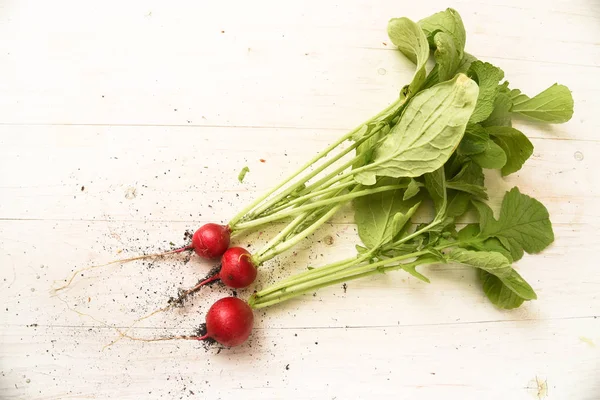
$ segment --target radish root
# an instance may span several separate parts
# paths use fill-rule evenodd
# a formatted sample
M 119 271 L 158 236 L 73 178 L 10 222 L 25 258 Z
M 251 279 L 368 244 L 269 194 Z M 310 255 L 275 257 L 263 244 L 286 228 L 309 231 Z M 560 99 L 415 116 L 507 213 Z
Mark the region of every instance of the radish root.
M 180 253 L 188 250 L 192 250 L 194 248 L 190 245 L 170 251 L 159 253 L 144 255 L 125 259 L 115 260 L 105 264 L 98 265 L 82 268 L 74 272 L 64 285 L 53 289 L 54 292 L 58 292 L 69 287 L 77 275 L 81 274 L 83 272 L 115 264 L 121 263 L 125 263 L 133 261 L 156 257 L 166 256 L 167 255 Z
M 164 311 L 166 308 L 157 311 L 139 319 L 124 332 L 119 328 L 112 326 L 101 320 L 89 314 L 80 311 L 70 306 L 66 301 L 58 296 L 54 296 L 64 303 L 69 310 L 83 317 L 87 317 L 97 322 L 106 327 L 113 329 L 118 332 L 119 336 L 118 338 L 107 344 L 102 347 L 102 351 L 124 338 L 136 341 L 151 342 L 175 340 L 193 340 L 200 341 L 208 339 L 208 335 L 206 334 L 202 336 L 188 336 L 184 335 L 165 337 L 153 338 L 149 339 L 132 336 L 128 334 L 129 330 L 132 329 L 135 324 L 161 311 Z
M 140 322 L 162 312 L 168 311 L 174 308 L 181 306 L 188 296 L 198 291 L 201 287 L 205 285 L 213 282 L 220 279 L 219 274 L 215 273 L 216 274 L 209 275 L 209 277 L 201 281 L 192 288 L 187 290 L 181 291 L 178 297 L 169 299 L 169 304 L 165 307 L 156 310 L 138 319 L 136 319 L 126 332 L 127 332 L 136 325 Z M 205 340 L 203 339 L 197 339 L 200 340 Z

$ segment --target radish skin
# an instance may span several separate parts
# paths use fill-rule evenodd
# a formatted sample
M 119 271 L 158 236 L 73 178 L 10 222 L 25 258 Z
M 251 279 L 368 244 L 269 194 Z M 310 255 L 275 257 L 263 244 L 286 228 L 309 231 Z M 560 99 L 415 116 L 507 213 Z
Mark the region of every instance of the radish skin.
M 202 340 L 212 339 L 225 346 L 232 347 L 239 346 L 247 340 L 251 333 L 253 327 L 254 319 L 253 311 L 247 303 L 236 297 L 226 297 L 215 302 L 208 311 L 206 318 L 206 334 L 197 339 Z
M 221 225 L 212 223 L 208 223 L 199 228 L 194 234 L 192 238 L 192 247 L 196 254 L 203 258 L 210 259 L 221 257 L 229 247 L 230 241 L 230 230 L 228 226 Z

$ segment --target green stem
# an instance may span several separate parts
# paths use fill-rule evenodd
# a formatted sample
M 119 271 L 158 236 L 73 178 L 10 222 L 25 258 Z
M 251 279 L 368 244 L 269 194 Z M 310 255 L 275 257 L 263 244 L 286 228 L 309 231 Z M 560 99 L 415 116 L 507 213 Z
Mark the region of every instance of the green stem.
M 421 229 L 414 232 L 413 233 L 401 238 L 397 241 L 392 243 L 390 243 L 383 248 L 383 250 L 393 248 L 398 245 L 402 244 L 427 231 L 441 223 L 441 220 L 436 219 L 426 226 Z
M 256 200 L 243 209 L 235 216 L 231 219 L 228 225 L 232 231 L 236 229 L 237 222 L 267 198 L 315 163 L 322 158 L 326 156 L 334 149 L 342 143 L 352 137 L 360 128 L 360 126 L 340 138 L 335 142 L 322 151 L 302 166 L 295 172 L 276 186 L 257 198 Z
M 294 239 L 298 235 L 318 222 L 319 226 L 326 221 L 320 222 L 319 218 L 322 214 L 328 212 L 327 207 L 323 207 L 321 210 L 317 210 L 313 212 L 307 211 L 304 212 L 295 218 L 293 222 L 288 225 L 285 229 L 285 234 L 279 234 L 276 239 L 271 240 L 269 243 L 256 253 L 254 260 L 255 264 L 261 263 L 273 257 L 265 254 L 280 245 L 280 243 Z M 304 228 L 302 232 L 297 232 L 298 226 L 309 217 L 317 219 L 309 224 L 308 228 Z M 332 192 L 323 196 L 325 199 L 337 196 L 343 189 L 338 189 L 338 191 Z M 291 232 L 292 236 L 288 237 Z M 269 257 L 264 259 L 263 257 Z
M 269 200 L 255 209 L 242 220 L 242 221 L 262 214 L 271 207 L 280 203 L 286 201 L 286 197 L 293 193 L 297 189 L 303 185 L 309 180 L 320 173 L 334 163 L 351 151 L 356 146 L 352 145 L 347 148 L 315 169 L 306 176 Z M 302 189 L 302 193 L 306 192 Z
M 285 228 L 263 247 L 263 250 L 255 255 L 259 257 L 267 250 L 275 246 L 280 242 L 294 229 L 306 218 L 308 213 L 305 212 L 299 215 L 288 224 Z
M 286 197 L 294 192 L 298 188 L 323 171 L 340 159 L 381 130 L 384 126 L 380 126 L 362 137 L 353 144 L 334 157 L 329 160 L 311 172 L 300 181 L 296 182 L 295 184 L 260 206 L 255 209 L 252 213 L 247 216 L 250 220 L 263 214 L 267 211 L 270 211 L 265 215 L 270 215 L 273 211 L 268 209 L 281 203 L 279 208 L 286 205 Z M 357 160 L 361 158 L 361 155 L 356 155 L 336 169 L 332 171 L 316 182 L 302 189 L 296 196 L 303 196 L 309 194 L 315 189 L 322 187 L 322 183 L 331 179 L 342 172 L 349 167 L 356 163 Z M 327 184 L 327 187 L 332 186 Z
M 321 287 L 329 285 L 324 283 L 332 279 L 342 281 L 350 276 L 357 274 L 361 274 L 373 268 L 376 268 L 407 259 L 417 257 L 428 253 L 427 250 L 414 252 L 390 258 L 362 266 L 358 265 L 370 257 L 377 249 L 375 248 L 364 255 L 350 261 L 346 260 L 308 271 L 299 274 L 271 287 L 265 289 L 254 295 L 253 301 L 268 301 L 272 297 L 281 297 L 285 293 L 285 299 L 292 298 L 286 293 L 295 293 L 299 290 L 303 293 L 295 294 L 297 295 L 315 290 L 314 285 Z M 394 243 L 396 246 L 406 242 L 438 225 L 441 221 L 435 220 L 425 227 L 406 236 Z M 455 242 L 442 245 L 436 247 L 437 251 L 458 245 L 460 243 Z M 359 267 L 352 268 L 355 264 Z
M 328 220 L 341 208 L 342 204 L 337 204 L 307 228 L 294 236 L 294 237 L 279 244 L 266 251 L 262 252 L 262 255 L 253 259 L 255 265 L 260 265 L 266 261 L 284 252 L 298 243 L 313 233 L 324 223 Z
M 349 167 L 353 166 L 363 155 L 357 155 L 338 168 L 322 178 L 303 189 L 299 194 L 302 195 L 306 193 L 309 193 L 317 188 L 322 187 L 329 187 L 334 183 L 340 181 L 340 179 L 336 179 L 336 177 Z M 368 137 L 365 137 L 363 141 L 367 140 L 384 128 L 382 126 L 370 132 Z
M 329 153 L 345 141 L 351 138 L 365 125 L 389 113 L 397 107 L 400 109 L 405 101 L 398 99 L 387 107 L 381 112 L 367 122 L 360 125 L 355 129 L 344 135 L 335 142 L 322 151 L 302 166 L 295 172 L 276 186 L 258 198 L 253 202 L 243 209 L 235 216 L 231 219 L 228 225 L 232 231 L 236 230 L 236 226 L 237 222 L 275 192 L 291 181 L 322 158 L 326 157 Z M 280 194 L 266 204 L 272 205 L 303 184 L 310 178 L 305 179 L 293 185 Z M 343 151 L 341 155 L 325 164 L 329 165 L 348 153 Z M 262 205 L 263 208 L 268 208 L 269 206 Z
M 305 205 L 288 210 L 284 210 L 255 220 L 238 224 L 237 229 L 242 230 L 252 228 L 271 222 L 312 210 L 333 204 L 342 204 L 352 199 L 356 198 L 381 192 L 406 188 L 406 184 L 401 185 L 391 185 L 383 186 L 371 189 L 367 189 L 356 192 L 338 196 L 327 199 L 315 201 Z M 362 185 L 358 185 L 355 187 L 359 187 Z
M 338 266 L 353 263 L 357 260 L 357 257 L 353 257 L 342 260 L 317 268 L 312 268 L 289 277 L 279 282 L 282 283 L 286 283 L 295 282 L 297 278 L 300 278 L 312 274 L 314 270 L 321 270 L 332 269 Z
M 256 309 L 274 305 L 309 292 L 313 292 L 321 288 L 360 278 L 379 273 L 412 267 L 435 261 L 435 259 L 416 261 L 408 263 L 402 263 L 391 266 L 385 266 L 393 262 L 400 261 L 400 256 L 392 259 L 388 259 L 380 262 L 353 269 L 342 274 L 335 274 L 316 280 L 309 285 L 298 285 L 298 287 L 292 290 L 281 291 L 281 293 L 271 294 L 263 297 L 260 292 L 256 294 L 251 298 L 250 303 L 251 307 Z M 411 257 L 403 256 L 405 259 Z
M 288 280 L 285 280 L 266 289 L 259 292 L 261 297 L 265 297 L 269 294 L 288 287 L 297 285 L 325 276 L 330 275 L 354 265 L 357 265 L 371 257 L 371 251 L 359 257 L 345 260 L 308 271 L 311 274 L 305 274 L 301 276 L 299 274 Z
M 302 191 L 301 193 L 305 192 L 312 189 L 314 187 L 322 187 L 320 186 L 328 187 L 355 175 L 360 172 L 363 172 L 369 169 L 369 168 L 377 165 L 377 163 L 371 163 L 358 168 L 351 169 L 343 173 L 341 173 L 349 167 L 353 165 L 360 156 L 355 157 L 357 158 L 351 160 L 339 168 L 331 174 L 321 179 L 320 181 L 316 182 Z
M 270 215 L 286 209 L 291 206 L 308 201 L 312 198 L 324 195 L 337 190 L 358 184 L 352 180 L 347 182 L 343 182 L 338 185 L 333 186 L 328 188 L 317 191 L 315 191 L 289 201 L 284 204 L 277 206 L 277 205 L 272 209 L 266 211 L 269 212 L 265 215 Z
M 288 300 L 303 294 L 310 292 L 315 291 L 321 288 L 341 283 L 371 275 L 375 272 L 379 271 L 370 271 L 342 279 L 339 279 L 325 283 L 303 291 L 296 293 L 291 293 L 287 295 L 283 295 L 272 299 L 263 301 L 262 299 L 256 302 L 256 297 L 251 297 L 249 303 L 252 309 L 257 309 L 264 308 L 270 306 L 281 303 Z

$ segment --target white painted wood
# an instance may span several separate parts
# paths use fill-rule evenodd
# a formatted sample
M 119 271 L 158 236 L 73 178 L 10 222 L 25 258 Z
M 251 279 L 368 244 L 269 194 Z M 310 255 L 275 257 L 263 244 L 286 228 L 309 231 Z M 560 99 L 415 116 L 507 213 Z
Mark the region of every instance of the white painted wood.
M 600 91 L 600 3 L 596 1 L 521 1 L 397 2 L 384 1 L 224 2 L 106 1 L 92 5 L 77 1 L 31 2 L 6 1 L 0 7 L 0 154 L 0 399 L 63 399 L 296 398 L 507 399 L 596 400 L 600 391 L 600 275 L 598 271 L 600 182 L 598 98 Z M 459 9 L 468 30 L 468 51 L 503 68 L 509 82 L 531 94 L 558 80 L 572 88 L 577 112 L 570 123 L 552 127 L 522 121 L 518 124 L 532 139 L 536 151 L 522 171 L 505 179 L 488 175 L 492 203 L 498 205 L 504 191 L 516 185 L 547 205 L 555 225 L 556 242 L 541 255 L 525 257 L 516 267 L 538 292 L 539 299 L 511 312 L 495 310 L 484 298 L 470 269 L 453 265 L 432 266 L 422 271 L 433 280 L 429 286 L 400 272 L 349 283 L 347 289 L 332 287 L 257 314 L 257 328 L 248 345 L 220 352 L 189 342 L 142 343 L 123 340 L 101 351 L 117 335 L 98 320 L 121 328 L 163 304 L 179 287 L 190 285 L 213 266 L 196 258 L 175 257 L 153 264 L 139 262 L 88 272 L 58 299 L 49 292 L 52 283 L 80 267 L 146 251 L 159 251 L 183 240 L 183 233 L 209 221 L 227 221 L 238 209 L 334 139 L 389 104 L 411 74 L 411 66 L 388 43 L 384 26 L 389 18 L 404 15 L 417 19 L 450 6 Z M 357 240 L 351 213 L 346 209 L 294 251 L 268 263 L 259 277 L 259 287 L 301 269 L 349 256 Z M 188 333 L 201 322 L 208 306 L 225 292 L 209 288 L 186 309 L 152 317 L 133 331 L 143 337 Z M 254 250 L 264 244 L 269 231 L 237 240 Z M 243 184 L 237 181 L 237 174 L 245 164 L 251 168 Z M 96 320 L 76 315 L 67 306 L 95 316 Z

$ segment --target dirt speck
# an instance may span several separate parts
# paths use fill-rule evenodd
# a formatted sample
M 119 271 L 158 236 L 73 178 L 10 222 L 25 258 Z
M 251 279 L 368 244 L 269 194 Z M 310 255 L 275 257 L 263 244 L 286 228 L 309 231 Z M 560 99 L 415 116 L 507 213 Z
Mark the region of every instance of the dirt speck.
M 287 364 L 285 367 L 286 370 L 289 370 L 290 368 L 290 364 Z
M 85 191 L 85 186 L 81 186 L 81 190 L 82 192 Z
M 261 163 L 265 163 L 267 161 L 265 159 L 261 159 L 259 160 Z
M 132 187 L 128 187 L 125 193 L 125 198 L 131 200 L 137 197 L 137 192 L 136 188 Z
M 328 235 L 324 238 L 324 242 L 325 244 L 330 246 L 334 244 L 334 237 L 333 239 L 332 235 Z
M 347 285 L 345 282 L 342 286 L 344 293 L 348 292 L 347 291 Z

